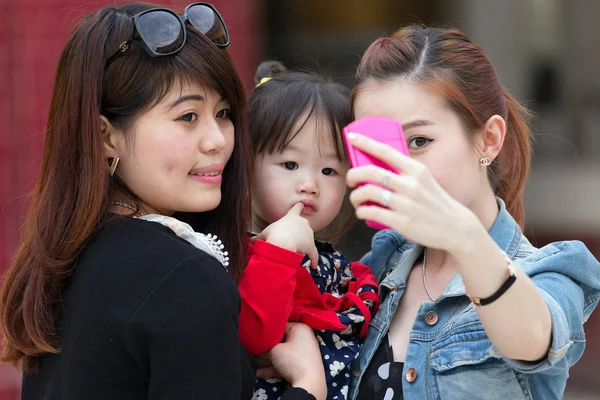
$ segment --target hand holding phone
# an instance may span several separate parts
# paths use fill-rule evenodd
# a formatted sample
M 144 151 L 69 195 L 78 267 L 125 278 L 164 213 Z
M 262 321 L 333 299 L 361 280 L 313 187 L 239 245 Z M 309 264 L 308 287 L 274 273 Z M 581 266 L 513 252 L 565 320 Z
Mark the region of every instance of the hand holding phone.
M 367 116 L 353 122 L 346 126 L 343 130 L 343 136 L 347 151 L 350 164 L 352 168 L 367 165 L 374 165 L 397 174 L 399 171 L 380 160 L 355 148 L 347 139 L 347 134 L 351 132 L 363 135 L 380 142 L 388 144 L 396 150 L 408 156 L 409 155 L 401 125 L 398 121 L 389 118 L 376 116 Z M 373 221 L 367 220 L 366 223 L 369 227 L 376 229 L 388 229 L 388 227 Z M 362 185 L 369 183 L 382 187 L 378 182 L 366 182 L 361 184 Z M 368 202 L 368 206 L 374 204 L 381 207 L 384 207 L 377 203 Z

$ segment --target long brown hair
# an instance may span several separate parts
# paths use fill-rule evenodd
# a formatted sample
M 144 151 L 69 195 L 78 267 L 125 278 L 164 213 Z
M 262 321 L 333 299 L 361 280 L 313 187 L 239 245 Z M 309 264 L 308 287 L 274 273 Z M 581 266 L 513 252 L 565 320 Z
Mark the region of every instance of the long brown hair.
M 42 167 L 23 228 L 21 242 L 5 278 L 0 296 L 0 314 L 4 343 L 0 360 L 17 365 L 22 358 L 26 372 L 35 367 L 37 356 L 58 351 L 57 320 L 68 279 L 75 271 L 76 260 L 91 235 L 110 220 L 110 202 L 116 194 L 133 203 L 140 201 L 119 180 L 110 178 L 100 130 L 100 114 L 106 116 L 113 125 L 127 132 L 139 115 L 160 101 L 177 82 L 192 81 L 221 94 L 230 103 L 235 129 L 235 145 L 233 153 L 225 169 L 221 204 L 213 211 L 202 213 L 180 213 L 176 216 L 187 221 L 198 231 L 215 233 L 226 244 L 231 257 L 230 268 L 233 279 L 239 280 L 245 263 L 245 232 L 248 225 L 250 209 L 250 159 L 245 112 L 246 100 L 243 85 L 226 51 L 218 48 L 204 36 L 188 25 L 186 42 L 181 51 L 171 56 L 151 58 L 137 42 L 105 71 L 105 62 L 133 32 L 132 16 L 153 6 L 145 4 L 130 4 L 120 7 L 107 7 L 89 15 L 77 25 L 64 48 L 59 62 L 49 114 Z
M 352 94 L 352 104 L 363 83 L 369 80 L 384 81 L 401 77 L 424 84 L 438 91 L 460 118 L 465 129 L 473 138 L 480 131 L 491 116 L 498 115 L 505 119 L 507 127 L 503 148 L 488 170 L 488 176 L 496 195 L 506 202 L 507 210 L 523 228 L 524 219 L 523 192 L 529 172 L 531 156 L 531 137 L 528 125 L 529 111 L 516 101 L 500 83 L 486 54 L 463 33 L 456 29 L 428 28 L 420 26 L 408 26 L 397 31 L 390 37 L 380 38 L 370 45 L 361 60 L 356 73 L 356 85 Z

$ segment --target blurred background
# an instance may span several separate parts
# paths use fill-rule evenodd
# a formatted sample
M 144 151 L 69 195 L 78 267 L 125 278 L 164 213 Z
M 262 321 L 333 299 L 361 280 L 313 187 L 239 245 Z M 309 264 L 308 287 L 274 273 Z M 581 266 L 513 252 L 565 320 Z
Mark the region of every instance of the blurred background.
M 600 127 L 600 33 L 597 25 L 600 18 L 600 2 L 595 0 L 374 0 L 367 1 L 344 0 L 213 0 L 229 27 L 232 43 L 229 49 L 248 90 L 252 90 L 255 68 L 265 59 L 279 59 L 289 68 L 317 69 L 352 88 L 354 70 L 364 50 L 375 39 L 409 23 L 459 27 L 479 43 L 490 57 L 502 83 L 522 102 L 535 112 L 533 127 L 536 143 L 532 174 L 526 193 L 526 234 L 538 247 L 555 240 L 579 239 L 600 259 L 600 135 L 596 132 Z M 31 0 L 0 0 L 0 271 L 5 271 L 18 239 L 18 230 L 26 210 L 27 195 L 37 176 L 42 156 L 45 124 L 57 62 L 70 31 L 78 20 L 92 10 L 123 1 Z M 600 314 L 598 310 L 586 324 L 587 348 L 583 358 L 571 371 L 565 399 L 600 399 L 600 374 L 597 361 L 600 356 Z M 349 258 L 357 259 L 367 251 L 373 231 L 359 222 L 339 245 Z M 0 400 L 19 398 L 20 374 L 9 366 L 0 366 Z M 192 0 L 157 0 L 161 4 L 181 10 Z

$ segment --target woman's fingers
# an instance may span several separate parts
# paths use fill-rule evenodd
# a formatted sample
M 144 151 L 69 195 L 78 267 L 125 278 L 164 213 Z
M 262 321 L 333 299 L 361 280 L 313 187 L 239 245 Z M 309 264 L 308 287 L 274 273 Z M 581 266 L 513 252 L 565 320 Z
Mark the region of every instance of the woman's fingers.
M 255 357 L 255 360 L 258 368 L 262 368 L 267 367 L 272 365 L 272 363 L 269 356 L 268 352 Z
M 414 179 L 410 177 L 400 176 L 395 176 L 395 179 L 387 186 L 383 187 L 379 185 L 371 184 L 367 184 L 353 190 L 349 197 L 352 204 L 355 208 L 369 201 L 380 204 L 391 209 L 397 209 L 396 205 L 401 203 L 403 204 L 411 200 L 416 202 L 419 197 L 419 183 Z
M 368 182 L 381 184 L 383 186 L 388 186 L 393 184 L 393 178 L 398 176 L 398 175 L 379 167 L 372 165 L 349 169 L 346 179 L 349 187 L 355 187 L 360 184 Z
M 375 166 L 367 166 L 354 168 L 348 171 L 347 176 L 347 182 L 348 186 L 353 188 L 360 185 L 369 183 L 388 188 L 392 191 L 399 193 L 414 192 L 419 186 L 428 185 L 429 181 L 426 176 L 422 176 L 418 177 L 404 174 L 396 174 L 388 170 Z
M 352 133 L 346 136 L 351 144 L 358 149 L 382 161 L 386 164 L 401 172 L 408 174 L 418 173 L 422 166 L 421 164 L 386 144 L 356 133 Z
M 402 233 L 405 231 L 404 227 L 406 226 L 409 219 L 406 215 L 384 208 L 374 205 L 365 205 L 363 206 L 359 206 L 356 210 L 356 215 L 358 219 L 365 220 L 374 221 Z
M 376 185 L 371 184 L 367 184 L 355 190 L 350 194 L 349 199 L 351 203 L 355 209 L 364 204 L 368 202 L 373 202 L 381 205 L 385 207 L 389 207 L 392 201 L 392 197 L 396 197 L 393 193 L 387 189 Z M 386 191 L 390 193 L 386 196 Z

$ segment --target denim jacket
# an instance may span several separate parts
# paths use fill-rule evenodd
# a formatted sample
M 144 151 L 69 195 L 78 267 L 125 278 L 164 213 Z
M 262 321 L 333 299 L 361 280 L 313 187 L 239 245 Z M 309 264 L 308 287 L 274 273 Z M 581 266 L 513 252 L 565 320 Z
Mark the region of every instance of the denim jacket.
M 436 302 L 422 302 L 411 332 L 404 365 L 403 377 L 409 373 L 412 382 L 402 378 L 404 399 L 436 399 L 451 400 L 478 398 L 506 400 L 529 399 L 562 399 L 570 367 L 582 356 L 585 346 L 584 324 L 600 300 L 600 265 L 582 242 L 574 241 L 552 243 L 538 250 L 523 235 L 517 223 L 507 211 L 502 200 L 498 199 L 499 214 L 489 233 L 496 242 L 522 271 L 532 278 L 547 304 L 552 319 L 552 340 L 550 349 L 545 359 L 534 363 L 504 358 L 491 343 L 472 304 L 465 295 L 465 287 L 459 274 L 452 278 Z M 364 372 L 386 334 L 404 291 L 410 270 L 423 251 L 423 247 L 407 241 L 395 231 L 380 231 L 374 236 L 371 251 L 361 261 L 370 267 L 380 283 L 381 306 L 372 321 L 360 355 L 353 365 L 353 377 L 349 399 L 355 399 Z M 425 316 L 430 311 L 437 313 L 437 320 Z

